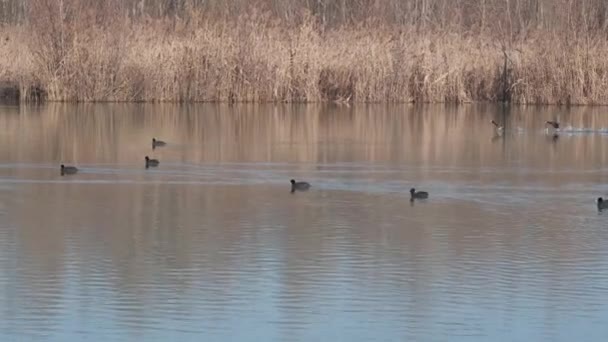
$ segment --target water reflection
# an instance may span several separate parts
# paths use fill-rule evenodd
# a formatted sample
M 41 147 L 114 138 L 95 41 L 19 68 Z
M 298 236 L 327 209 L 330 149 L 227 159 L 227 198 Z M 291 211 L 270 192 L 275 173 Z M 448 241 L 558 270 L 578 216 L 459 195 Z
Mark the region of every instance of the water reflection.
M 551 108 L 368 106 L 293 106 L 54 105 L 41 107 L 0 107 L 0 213 L 0 340 L 77 340 L 88 338 L 107 340 L 417 340 L 569 340 L 584 333 L 591 340 L 600 340 L 608 334 L 608 263 L 606 215 L 597 213 L 593 200 L 607 191 L 605 171 L 608 118 L 592 107 L 563 113 Z M 583 129 L 560 133 L 557 139 L 546 133 L 544 122 L 557 116 L 566 126 Z M 309 180 L 314 187 L 307 193 L 290 194 L 289 178 Z M 410 205 L 408 190 L 412 185 L 431 192 L 431 199 Z M 73 177 L 60 177 L 59 162 L 77 165 L 83 170 Z M 146 154 L 162 160 L 159 169 L 146 170 L 142 160 Z M 495 137 L 491 119 L 505 123 L 505 134 Z M 150 140 L 155 135 L 169 144 L 152 152 Z
M 291 106 L 153 105 L 108 105 L 55 105 L 44 107 L 3 108 L 0 122 L 6 133 L 1 137 L 3 144 L 12 144 L 13 148 L 2 148 L 2 159 L 23 162 L 54 162 L 64 160 L 79 163 L 130 163 L 142 160 L 144 155 L 156 152 L 163 157 L 175 162 L 290 162 L 332 163 L 355 160 L 392 163 L 407 162 L 436 165 L 497 164 L 517 153 L 538 165 L 568 161 L 604 163 L 603 140 L 608 133 L 608 119 L 596 108 L 586 108 L 562 115 L 562 138 L 570 140 L 560 148 L 559 155 L 546 154 L 547 147 L 539 138 L 549 136 L 544 119 L 553 117 L 554 108 L 511 108 L 505 117 L 506 133 L 495 135 L 490 119 L 504 120 L 500 109 L 488 106 L 444 107 L 398 107 L 386 106 L 342 107 Z M 167 148 L 154 151 L 150 147 L 151 136 L 158 136 L 171 143 Z M 498 154 L 495 147 L 486 142 L 491 138 L 495 142 L 510 140 L 509 150 Z

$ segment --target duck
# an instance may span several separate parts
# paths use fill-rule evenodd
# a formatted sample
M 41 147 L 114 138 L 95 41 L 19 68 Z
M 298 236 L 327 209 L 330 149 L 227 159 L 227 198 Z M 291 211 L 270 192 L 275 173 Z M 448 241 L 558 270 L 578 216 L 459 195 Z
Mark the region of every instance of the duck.
M 411 196 L 411 200 L 418 199 L 427 199 L 429 196 L 428 192 L 423 191 L 419 191 L 417 192 L 415 188 L 411 188 L 410 191 Z
M 76 167 L 72 166 L 66 166 L 63 164 L 61 164 L 60 168 L 61 174 L 62 176 L 68 174 L 66 175 L 75 174 L 79 171 L 78 170 Z
M 153 149 L 157 147 L 165 146 L 166 144 L 166 142 L 159 140 L 158 140 L 155 138 L 153 138 L 152 141 L 152 147 Z
M 498 132 L 502 132 L 504 129 L 504 127 L 500 125 L 496 122 L 493 119 L 491 122 L 495 127 L 495 128 Z
M 155 167 L 159 165 L 159 161 L 156 159 L 150 159 L 147 155 L 145 158 L 145 164 L 146 168 L 151 167 Z
M 290 180 L 291 184 L 291 191 L 292 193 L 296 191 L 304 191 L 308 190 L 311 186 L 308 182 L 297 182 L 293 179 Z
M 559 123 L 556 121 L 546 121 L 546 125 L 549 125 L 553 127 L 553 129 L 558 130 L 560 127 Z
M 608 209 L 608 201 L 604 201 L 602 197 L 599 197 L 597 200 L 597 204 L 598 210 Z

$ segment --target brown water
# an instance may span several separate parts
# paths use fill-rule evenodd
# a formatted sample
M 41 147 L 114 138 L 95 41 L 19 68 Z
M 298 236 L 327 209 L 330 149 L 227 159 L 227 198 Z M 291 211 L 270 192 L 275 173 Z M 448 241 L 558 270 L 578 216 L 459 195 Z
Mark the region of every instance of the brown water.
M 608 337 L 608 215 L 598 212 L 594 200 L 608 194 L 608 116 L 605 108 L 545 108 L 366 106 L 347 107 L 287 106 L 51 105 L 40 107 L 0 107 L 0 340 L 5 341 L 136 341 L 574 341 L 605 341 Z M 413 186 L 430 192 L 430 200 L 410 203 L 408 189 Z M 312 182 L 311 191 L 290 194 L 290 178 Z M 558 118 L 564 128 L 557 138 L 546 132 L 543 121 Z M 79 166 L 79 174 L 62 177 L 58 171 L 61 163 Z M 507 130 L 500 137 L 492 130 L 490 119 L 507 122 Z M 159 168 L 144 169 L 145 155 L 161 159 Z M 163 138 L 169 145 L 152 151 L 151 137 Z

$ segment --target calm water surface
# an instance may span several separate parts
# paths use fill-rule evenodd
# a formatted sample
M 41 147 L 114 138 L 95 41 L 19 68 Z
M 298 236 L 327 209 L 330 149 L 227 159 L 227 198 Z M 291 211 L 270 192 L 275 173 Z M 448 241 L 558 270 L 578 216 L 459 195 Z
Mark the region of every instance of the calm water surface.
M 604 341 L 608 339 L 608 213 L 598 213 L 594 201 L 599 196 L 608 196 L 608 115 L 605 108 L 543 108 L 368 106 L 343 107 L 291 106 L 50 105 L 41 107 L 0 107 L 0 341 Z M 309 192 L 290 194 L 290 178 L 306 180 L 314 185 Z M 555 138 L 546 132 L 543 121 L 558 118 L 565 129 Z M 410 203 L 408 189 L 413 186 L 431 193 L 428 201 Z M 78 175 L 61 177 L 58 169 L 61 162 L 82 168 Z M 501 137 L 495 134 L 489 120 L 505 122 L 507 130 Z M 145 155 L 160 159 L 160 168 L 144 169 Z M 151 137 L 163 138 L 169 145 L 152 151 Z

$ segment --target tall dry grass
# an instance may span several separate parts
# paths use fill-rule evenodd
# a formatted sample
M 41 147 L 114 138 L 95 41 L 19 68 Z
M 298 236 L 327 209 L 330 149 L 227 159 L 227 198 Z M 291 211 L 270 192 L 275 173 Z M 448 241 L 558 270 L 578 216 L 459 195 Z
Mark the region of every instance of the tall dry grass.
M 131 101 L 314 102 L 328 101 L 345 102 L 439 102 L 506 101 L 531 104 L 608 104 L 608 43 L 603 36 L 563 36 L 554 31 L 538 29 L 516 39 L 502 40 L 490 34 L 442 30 L 421 31 L 419 27 L 403 25 L 395 26 L 372 20 L 357 24 L 328 28 L 321 25 L 318 17 L 309 15 L 295 23 L 287 23 L 268 14 L 251 12 L 229 20 L 216 20 L 204 15 L 191 15 L 186 21 L 176 17 L 135 19 L 118 15 L 100 18 L 96 10 L 84 10 L 80 13 L 58 14 L 37 8 L 38 16 L 23 24 L 0 27 L 0 83 L 12 84 L 19 88 L 21 100 L 44 99 L 52 101 Z

